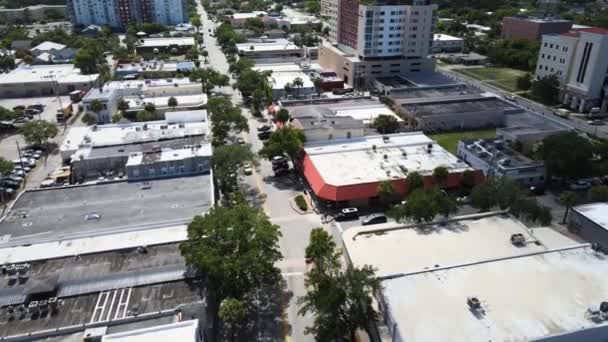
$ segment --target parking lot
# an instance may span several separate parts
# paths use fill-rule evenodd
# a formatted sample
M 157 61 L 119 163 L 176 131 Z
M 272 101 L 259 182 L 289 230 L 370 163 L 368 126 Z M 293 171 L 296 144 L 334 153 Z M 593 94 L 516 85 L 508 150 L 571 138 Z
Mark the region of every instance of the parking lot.
M 24 106 L 26 107 L 30 105 L 42 104 L 44 108 L 43 112 L 39 115 L 35 115 L 33 119 L 40 119 L 48 121 L 56 124 L 56 114 L 60 106 L 59 100 L 61 100 L 61 103 L 64 107 L 71 103 L 69 96 L 61 96 L 59 97 L 53 96 L 51 97 L 20 98 L 8 99 L 0 99 L 0 106 L 10 110 L 16 106 Z

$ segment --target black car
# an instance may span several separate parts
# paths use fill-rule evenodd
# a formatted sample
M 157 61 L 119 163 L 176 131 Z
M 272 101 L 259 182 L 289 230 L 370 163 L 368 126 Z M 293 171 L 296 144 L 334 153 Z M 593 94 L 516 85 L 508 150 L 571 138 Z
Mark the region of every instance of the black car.
M 16 189 L 20 187 L 20 182 L 17 181 L 10 178 L 2 178 L 4 179 L 0 180 L 0 186 L 5 187 Z
M 359 218 L 358 209 L 356 208 L 344 208 L 335 216 L 335 220 L 338 221 L 344 221 L 355 220 Z
M 267 125 L 262 125 L 258 127 L 257 126 L 257 131 L 260 132 L 265 132 L 271 130 L 271 126 Z
M 271 132 L 269 131 L 262 131 L 264 132 L 259 132 L 258 135 L 257 135 L 260 140 L 265 140 L 269 138 L 271 134 Z
M 537 196 L 544 195 L 545 191 L 546 191 L 545 186 L 541 185 L 535 185 L 529 187 L 529 191 L 530 195 L 535 196 Z
M 383 215 L 369 215 L 361 220 L 361 224 L 364 225 L 369 225 L 385 223 L 387 222 L 387 217 Z

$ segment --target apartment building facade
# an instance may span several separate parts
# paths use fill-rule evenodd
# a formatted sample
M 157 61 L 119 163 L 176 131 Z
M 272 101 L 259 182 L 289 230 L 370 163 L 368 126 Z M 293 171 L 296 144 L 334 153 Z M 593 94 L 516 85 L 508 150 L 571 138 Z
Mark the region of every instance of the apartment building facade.
M 187 8 L 186 0 L 100 0 L 96 1 L 86 0 L 67 0 L 68 12 L 74 25 L 84 26 L 93 25 L 107 25 L 113 28 L 124 28 L 129 23 L 156 22 L 165 25 L 176 25 L 187 21 Z
M 560 102 L 575 111 L 585 113 L 592 111 L 602 113 L 608 112 L 608 69 L 608 30 L 600 28 L 593 27 L 574 30 L 558 35 L 544 35 L 535 74 L 538 79 L 551 75 L 556 75 L 560 81 Z
M 360 82 L 366 82 L 377 77 L 405 75 L 414 73 L 434 71 L 434 61 L 428 57 L 433 41 L 434 20 L 437 7 L 426 0 L 367 1 L 351 0 L 339 0 L 337 35 L 337 44 L 330 46 L 326 44 L 319 49 L 319 61 L 322 67 L 334 69 L 350 86 L 360 86 Z
M 553 18 L 532 18 L 510 17 L 504 17 L 502 23 L 501 37 L 505 39 L 514 39 L 516 38 L 532 40 L 541 40 L 543 35 L 567 33 L 572 27 L 572 21 Z

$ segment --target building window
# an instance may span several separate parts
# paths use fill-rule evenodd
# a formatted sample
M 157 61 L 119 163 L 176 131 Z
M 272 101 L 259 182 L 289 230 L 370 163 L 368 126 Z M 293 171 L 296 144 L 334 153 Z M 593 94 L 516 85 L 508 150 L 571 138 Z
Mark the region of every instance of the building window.
M 350 139 L 351 137 L 352 136 L 350 131 L 348 131 L 347 134 L 347 138 Z

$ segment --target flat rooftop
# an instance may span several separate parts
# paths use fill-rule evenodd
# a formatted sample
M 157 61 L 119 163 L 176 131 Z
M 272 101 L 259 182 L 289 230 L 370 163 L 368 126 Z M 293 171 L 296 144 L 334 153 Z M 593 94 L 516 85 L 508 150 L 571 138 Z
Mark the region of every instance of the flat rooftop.
M 608 270 L 608 263 L 605 256 L 594 253 L 588 246 L 565 250 L 550 251 L 529 255 L 512 257 L 500 260 L 434 271 L 429 271 L 385 281 L 383 294 L 390 306 L 391 314 L 397 323 L 397 330 L 402 340 L 454 342 L 467 341 L 476 342 L 499 341 L 529 341 L 556 335 L 576 332 L 582 329 L 603 328 L 602 332 L 595 334 L 595 338 L 587 339 L 577 335 L 562 337 L 562 341 L 599 341 L 605 338 L 608 327 L 605 323 L 596 323 L 585 316 L 588 308 L 598 308 L 608 295 L 608 285 L 605 281 L 605 275 Z M 467 306 L 467 297 L 479 298 L 483 312 L 472 312 Z
M 33 65 L 35 66 L 25 65 L 21 66 L 7 73 L 0 74 L 0 84 L 27 83 L 35 83 L 56 81 L 60 84 L 65 83 L 86 83 L 97 80 L 99 76 L 98 74 L 85 75 L 81 74 L 80 69 L 75 68 L 74 64 L 56 64 L 52 65 Z
M 607 256 L 592 251 L 587 244 L 581 245 L 550 228 L 528 228 L 512 217 L 498 213 L 489 213 L 457 218 L 447 224 L 409 225 L 389 224 L 352 228 L 343 233 L 344 246 L 354 266 L 370 265 L 379 269 L 377 274 L 383 278 L 382 297 L 389 317 L 395 323 L 397 339 L 407 341 L 440 341 L 444 342 L 469 341 L 528 341 L 553 335 L 606 325 L 594 323 L 586 317 L 587 308 L 599 306 L 608 294 L 608 283 L 602 280 L 608 269 Z M 483 311 L 471 311 L 467 305 L 467 297 L 479 298 Z M 527 242 L 518 248 L 510 243 L 511 234 L 523 234 Z M 582 338 L 563 339 L 577 341 L 590 340 Z
M 350 117 L 354 119 L 363 121 L 366 124 L 371 124 L 376 117 L 380 115 L 385 115 L 394 116 L 399 122 L 404 120 L 395 114 L 389 107 L 378 101 L 370 99 L 351 99 L 341 100 L 343 99 L 332 102 L 321 102 L 313 104 L 301 105 L 289 105 L 285 107 L 294 118 L 305 117 L 325 117 L 329 116 Z
M 101 147 L 92 147 L 80 149 L 72 155 L 71 161 L 73 162 L 81 159 L 95 159 L 115 157 L 127 157 L 134 153 L 147 152 L 151 152 L 156 149 L 180 149 L 188 146 L 199 145 L 206 141 L 201 137 L 188 137 L 175 139 L 141 143 L 115 146 Z
M 195 45 L 194 37 L 169 37 L 167 38 L 144 38 L 137 47 L 166 47 L 174 45 L 181 46 L 191 46 Z
M 539 167 L 543 166 L 543 161 L 533 160 L 518 152 L 510 148 L 506 142 L 500 139 L 491 138 L 489 139 L 466 139 L 461 141 L 467 151 L 472 154 L 485 161 L 488 165 L 492 164 L 500 170 L 506 170 L 533 167 Z
M 463 41 L 463 38 L 461 38 L 457 37 L 442 33 L 437 33 L 433 35 L 433 40 L 436 41 Z
M 434 224 L 420 227 L 416 225 L 389 223 L 380 225 L 356 227 L 346 230 L 343 234 L 343 242 L 352 263 L 357 266 L 368 264 L 377 268 L 377 275 L 381 277 L 419 272 L 479 261 L 546 251 L 550 248 L 569 246 L 577 243 L 565 237 L 547 246 L 534 243 L 537 230 L 545 230 L 549 228 L 528 229 L 519 221 L 506 215 L 494 214 L 464 216 L 444 225 Z M 510 235 L 519 233 L 524 234 L 530 242 L 524 247 L 516 247 L 510 243 Z
M 209 127 L 207 122 L 171 123 L 164 121 L 154 121 L 143 123 L 134 123 L 99 125 L 87 127 L 71 127 L 60 147 L 60 151 L 65 151 L 76 150 L 81 147 L 94 146 L 98 147 L 105 146 L 111 146 L 176 139 L 197 136 L 203 136 L 208 134 Z
M 174 149 L 161 149 L 160 151 L 138 152 L 131 154 L 128 159 L 126 166 L 130 166 L 152 164 L 159 162 L 166 162 L 182 160 L 198 157 L 211 157 L 212 154 L 211 145 L 209 142 L 199 145 L 194 145 L 190 147 L 185 147 Z
M 505 113 L 504 118 L 504 127 L 496 129 L 499 136 L 501 132 L 518 135 L 533 134 L 541 132 L 565 132 L 573 129 L 572 127 L 552 119 L 551 117 L 542 116 L 537 114 L 526 111 L 522 111 L 517 113 Z
M 121 333 L 106 335 L 102 338 L 102 342 L 124 341 L 133 342 L 152 342 L 156 341 L 163 342 L 171 340 L 183 342 L 191 341 L 195 342 L 199 340 L 198 329 L 198 320 L 190 320 L 181 322 L 173 323 L 140 329 Z
M 338 186 L 377 182 L 385 180 L 406 178 L 407 172 L 415 171 L 427 176 L 438 166 L 445 166 L 452 172 L 460 172 L 470 168 L 421 132 L 411 132 L 387 135 L 388 139 L 384 139 L 381 135 L 311 142 L 304 145 L 306 154 L 326 184 Z M 432 144 L 431 153 L 427 152 L 428 144 Z
M 608 230 L 608 203 L 597 202 L 599 203 L 594 203 L 576 206 L 572 209 L 584 216 L 596 224 L 604 229 Z
M 213 204 L 213 189 L 211 176 L 207 174 L 193 177 L 185 177 L 150 181 L 150 189 L 142 189 L 142 183 L 121 182 L 30 191 L 22 194 L 0 224 L 0 235 L 6 241 L 49 241 L 96 235 L 112 234 L 123 231 L 151 228 L 159 228 L 187 223 L 196 215 L 206 212 Z
M 440 87 L 416 88 L 411 88 L 400 90 L 392 91 L 390 95 L 391 99 L 408 99 L 429 98 L 449 96 L 466 95 L 481 94 L 481 91 L 475 88 L 462 85 L 458 85 L 454 86 Z
M 286 39 L 279 38 L 277 39 L 269 39 L 262 42 L 248 42 L 236 44 L 237 49 L 242 52 L 271 51 L 290 50 L 288 51 L 298 50 L 302 49 Z M 254 49 L 251 50 L 252 45 Z
M 490 97 L 482 97 L 475 95 L 471 95 L 471 97 L 467 99 L 460 96 L 453 97 L 453 102 L 448 102 L 450 98 L 444 98 L 444 103 L 434 103 L 426 100 L 421 103 L 410 103 L 401 105 L 405 110 L 418 116 L 428 116 L 452 114 L 455 115 L 462 113 L 494 111 L 520 110 L 519 108 L 512 106 L 501 100 Z
M 445 75 L 438 72 L 430 72 L 426 73 L 411 73 L 404 77 L 413 84 L 418 87 L 430 87 L 452 85 L 458 85 L 463 83 L 453 79 Z

